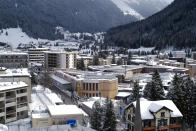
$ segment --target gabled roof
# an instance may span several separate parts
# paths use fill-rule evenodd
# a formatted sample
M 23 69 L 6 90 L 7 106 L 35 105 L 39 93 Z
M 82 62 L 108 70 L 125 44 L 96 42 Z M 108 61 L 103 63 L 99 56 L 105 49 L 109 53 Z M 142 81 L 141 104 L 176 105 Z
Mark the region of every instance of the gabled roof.
M 183 116 L 179 110 L 173 102 L 174 101 L 168 100 L 153 101 L 149 101 L 145 99 L 141 98 L 140 100 L 140 104 L 141 116 L 142 120 L 150 119 L 154 119 L 154 117 L 152 113 L 152 112 L 156 113 L 157 112 L 161 109 L 166 108 L 171 111 L 170 112 L 171 117 L 183 117 Z M 137 107 L 136 106 L 136 102 L 134 102 L 132 103 L 126 107 L 126 109 L 130 107 L 131 106 Z

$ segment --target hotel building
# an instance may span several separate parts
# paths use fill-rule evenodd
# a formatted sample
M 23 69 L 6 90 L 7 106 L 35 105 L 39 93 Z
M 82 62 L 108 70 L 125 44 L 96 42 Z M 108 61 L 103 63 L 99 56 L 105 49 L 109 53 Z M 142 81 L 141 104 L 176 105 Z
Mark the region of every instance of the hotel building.
M 74 52 L 57 51 L 48 51 L 46 52 L 45 53 L 45 66 L 46 70 L 64 69 L 72 69 L 76 68 L 77 62 L 76 53 Z
M 13 68 L 27 68 L 28 66 L 28 54 L 26 53 L 14 52 L 8 51 L 10 52 L 0 52 L 0 67 Z
M 51 49 L 47 48 L 30 48 L 28 51 L 29 58 L 29 62 L 34 62 L 43 64 L 45 60 L 44 51 L 48 51 Z

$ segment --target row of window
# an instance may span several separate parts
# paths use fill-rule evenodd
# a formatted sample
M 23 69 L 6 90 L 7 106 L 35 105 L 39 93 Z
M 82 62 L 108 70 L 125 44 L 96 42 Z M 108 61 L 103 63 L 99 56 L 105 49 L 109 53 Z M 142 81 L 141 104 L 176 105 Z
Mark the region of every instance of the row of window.
M 98 93 L 83 93 L 84 98 L 85 96 L 88 97 L 98 97 Z
M 92 91 L 96 91 L 94 90 L 98 91 L 98 83 L 83 83 L 83 90 Z
M 9 62 L 7 63 L 12 62 L 26 62 L 28 61 L 24 59 L 18 60 L 20 59 L 16 59 L 12 60 L 14 59 L 8 60 L 10 59 L 3 59 L 5 60 L 0 60 L 1 63 L 5 62 Z
M 12 56 L 6 55 L 4 56 L 0 56 L 0 59 L 14 59 L 18 58 L 27 59 L 27 56 L 20 56 L 16 55 L 18 56 Z

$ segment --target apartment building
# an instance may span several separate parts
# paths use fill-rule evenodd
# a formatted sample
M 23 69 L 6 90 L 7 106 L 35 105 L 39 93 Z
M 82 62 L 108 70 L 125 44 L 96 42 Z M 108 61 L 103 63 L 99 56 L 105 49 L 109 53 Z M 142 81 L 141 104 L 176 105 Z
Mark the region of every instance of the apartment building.
M 183 117 L 180 111 L 179 110 L 171 100 L 150 101 L 149 101 L 145 99 L 141 98 L 140 101 L 140 107 L 141 115 L 143 130 L 146 131 L 180 131 L 181 127 L 182 117 Z M 136 102 L 133 102 L 125 108 L 125 116 L 127 128 L 130 131 L 134 131 L 134 122 L 135 116 Z
M 11 122 L 16 120 L 23 119 L 28 117 L 28 109 L 29 105 L 28 104 L 29 102 L 28 95 L 30 95 L 27 90 L 28 89 L 28 85 L 26 83 L 19 81 L 21 82 L 1 82 L 0 85 L 0 123 L 4 123 L 3 124 Z
M 29 62 L 32 62 L 44 64 L 45 58 L 44 52 L 47 51 L 51 50 L 48 48 L 30 48 L 28 51 L 29 58 Z
M 13 69 L 9 69 L 1 67 L 0 68 L 0 83 L 3 82 L 19 82 L 21 81 L 27 84 L 28 86 L 27 90 L 28 94 L 30 94 L 31 94 L 31 77 L 30 73 L 29 73 L 27 68 Z M 29 102 L 30 100 L 31 102 L 31 97 L 32 96 L 28 95 Z
M 7 51 L 4 51 L 0 52 L 0 67 L 13 68 L 27 68 L 28 66 L 28 55 L 27 53 L 15 52 L 8 51 L 6 52 Z
M 63 69 L 72 69 L 76 68 L 77 62 L 76 53 L 74 52 L 57 51 L 48 51 L 46 52 L 45 53 L 45 68 L 48 70 Z
M 186 58 L 186 53 L 183 51 L 174 51 L 172 52 L 173 56 L 173 57 L 178 58 Z
M 54 73 L 54 75 L 71 83 L 74 88 L 74 89 L 78 94 L 81 97 L 85 97 L 89 98 L 92 97 L 96 97 L 100 96 L 103 97 L 115 98 L 116 95 L 118 91 L 118 78 L 107 73 L 101 73 L 86 71 L 72 70 L 68 70 L 62 71 L 64 70 L 59 70 Z

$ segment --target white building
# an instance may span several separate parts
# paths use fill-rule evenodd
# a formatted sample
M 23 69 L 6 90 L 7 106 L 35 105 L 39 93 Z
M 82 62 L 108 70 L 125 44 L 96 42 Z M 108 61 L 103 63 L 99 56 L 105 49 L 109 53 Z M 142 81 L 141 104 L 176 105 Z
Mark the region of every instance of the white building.
M 44 51 L 48 51 L 51 49 L 47 48 L 30 48 L 28 51 L 29 58 L 29 62 L 43 63 L 41 64 L 43 64 L 45 60 Z
M 72 69 L 76 68 L 77 61 L 76 54 L 75 52 L 71 52 L 59 51 L 49 51 L 45 52 L 45 67 L 47 70 L 60 69 Z
M 186 53 L 183 51 L 174 51 L 172 52 L 173 56 L 173 57 L 178 58 L 186 58 Z
M 13 69 L 8 69 L 1 67 L 0 68 L 0 82 L 19 82 L 21 81 L 27 84 L 28 86 L 27 90 L 28 94 L 32 94 L 31 93 L 31 77 L 30 73 L 29 73 L 27 68 Z M 29 102 L 30 100 L 31 102 L 31 98 L 30 95 L 28 95 Z
M 27 118 L 28 116 L 28 105 L 29 101 L 28 96 L 31 94 L 28 94 L 27 89 L 28 89 L 28 85 L 26 83 L 22 82 L 1 82 L 0 85 L 0 123 L 6 123 L 14 121 L 21 119 Z

